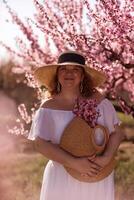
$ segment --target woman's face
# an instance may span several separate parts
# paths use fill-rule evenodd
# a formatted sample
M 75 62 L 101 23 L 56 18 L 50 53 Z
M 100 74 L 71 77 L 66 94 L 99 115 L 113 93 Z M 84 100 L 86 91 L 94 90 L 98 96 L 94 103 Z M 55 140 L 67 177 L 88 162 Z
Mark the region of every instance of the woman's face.
M 83 76 L 83 71 L 82 67 L 77 66 L 73 65 L 68 65 L 64 66 L 60 66 L 58 69 L 58 80 L 64 89 L 65 88 L 70 88 L 71 86 L 72 90 L 74 88 L 78 88 L 80 84 L 81 80 L 82 81 L 84 74 Z

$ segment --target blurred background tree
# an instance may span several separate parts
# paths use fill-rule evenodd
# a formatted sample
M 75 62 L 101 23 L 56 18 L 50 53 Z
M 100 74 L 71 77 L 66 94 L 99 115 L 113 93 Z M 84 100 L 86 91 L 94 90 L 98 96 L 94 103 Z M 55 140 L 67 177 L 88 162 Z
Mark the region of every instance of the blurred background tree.
M 37 12 L 34 15 L 34 19 L 28 18 L 24 21 L 19 18 L 16 12 L 12 10 L 4 0 L 3 1 L 11 16 L 12 22 L 18 25 L 25 37 L 25 39 L 20 38 L 16 38 L 16 42 L 18 46 L 18 51 L 15 51 L 5 44 L 1 43 L 12 55 L 22 58 L 25 62 L 21 67 L 26 71 L 33 72 L 33 70 L 39 66 L 53 62 L 55 62 L 59 53 L 65 50 L 76 50 L 82 52 L 86 57 L 88 63 L 95 68 L 102 70 L 107 74 L 108 78 L 103 88 L 102 89 L 110 100 L 117 100 L 115 105 L 117 110 L 122 111 L 128 114 L 134 115 L 134 44 L 134 8 L 133 1 L 129 0 L 120 1 L 118 0 L 99 0 L 95 1 L 94 6 L 90 6 L 90 1 L 84 0 L 65 1 L 53 0 L 42 3 L 37 0 L 33 0 Z
M 133 131 L 134 125 L 134 51 L 134 5 L 133 0 L 96 0 L 93 5 L 90 0 L 51 0 L 45 1 L 37 0 L 33 0 L 33 4 L 35 8 L 34 18 L 26 18 L 23 21 L 18 15 L 18 13 L 9 6 L 8 1 L 3 0 L 3 4 L 10 15 L 10 21 L 19 28 L 24 37 L 17 37 L 13 39 L 16 41 L 17 50 L 10 46 L 5 42 L 0 41 L 0 45 L 6 49 L 11 54 L 11 59 L 1 62 L 0 67 L 0 122 L 0 135 L 2 143 L 0 143 L 0 154 L 5 147 L 9 150 L 1 157 L 2 161 L 0 165 L 0 177 L 4 177 L 5 182 L 1 181 L 0 188 L 1 197 L 3 200 L 26 199 L 39 199 L 39 195 L 41 180 L 41 176 L 44 166 L 43 158 L 37 154 L 15 154 L 9 157 L 11 151 L 9 138 L 12 138 L 14 145 L 18 152 L 33 152 L 33 147 L 25 137 L 28 133 L 34 113 L 40 104 L 42 87 L 38 88 L 33 78 L 33 72 L 37 67 L 57 61 L 58 55 L 65 50 L 76 50 L 83 53 L 86 57 L 88 64 L 97 69 L 105 72 L 108 77 L 106 82 L 100 90 L 105 93 L 106 97 L 113 102 L 120 118 L 123 122 L 121 127 L 121 131 L 125 132 L 126 139 L 121 146 L 118 153 L 118 158 L 119 162 L 116 171 L 116 189 L 117 193 L 116 197 L 120 200 L 133 199 L 134 173 L 134 163 L 133 156 L 134 150 L 133 146 L 134 140 L 134 135 Z M 9 127 L 9 134 L 6 131 L 7 123 Z M 10 133 L 14 133 L 20 137 L 13 136 Z
M 35 11 L 34 18 L 25 18 L 25 20 L 20 19 L 18 15 L 8 4 L 5 0 L 2 1 L 10 15 L 10 21 L 14 24 L 19 27 L 24 37 L 18 37 L 14 38 L 18 48 L 15 50 L 1 41 L 0 44 L 11 54 L 11 60 L 5 64 L 1 64 L 0 79 L 1 88 L 10 96 L 16 100 L 19 113 L 25 126 L 21 124 L 19 128 L 21 127 L 20 131 L 15 129 L 17 134 L 20 132 L 25 135 L 29 130 L 33 114 L 40 104 L 42 87 L 39 89 L 33 78 L 33 72 L 37 67 L 54 62 L 55 63 L 60 52 L 67 50 L 75 50 L 83 53 L 87 60 L 87 63 L 93 67 L 106 73 L 108 77 L 104 85 L 99 89 L 104 92 L 107 98 L 113 102 L 119 115 L 124 122 L 124 126 L 133 124 L 133 120 L 130 116 L 134 117 L 134 33 L 134 6 L 132 0 L 125 0 L 121 1 L 117 0 L 97 0 L 91 5 L 90 1 L 84 0 L 75 0 L 71 1 L 57 0 L 45 1 L 33 0 Z M 128 118 L 121 114 L 121 112 L 129 115 Z M 21 63 L 17 61 L 21 59 Z

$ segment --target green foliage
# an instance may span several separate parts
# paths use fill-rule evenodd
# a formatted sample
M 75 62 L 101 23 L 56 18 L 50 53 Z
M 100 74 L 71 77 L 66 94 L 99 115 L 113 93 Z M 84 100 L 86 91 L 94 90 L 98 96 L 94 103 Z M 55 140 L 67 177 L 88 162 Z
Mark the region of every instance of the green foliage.
M 118 184 L 122 184 L 120 185 L 125 186 L 126 189 L 130 186 L 134 185 L 134 160 L 130 160 L 129 157 L 127 160 L 127 158 L 123 160 L 122 159 L 118 161 L 118 165 L 117 166 L 115 175 L 116 175 L 115 177 L 117 185 Z
M 122 122 L 122 125 L 125 126 L 134 126 L 134 119 L 131 115 L 127 115 L 120 112 L 117 113 L 119 118 Z
M 126 200 L 126 199 L 131 200 L 133 200 L 134 190 L 134 160 L 128 159 L 125 155 L 124 159 L 119 160 L 117 167 L 115 171 L 115 175 L 116 191 L 116 197 L 118 197 L 117 200 L 119 197 L 119 200 L 121 199 Z

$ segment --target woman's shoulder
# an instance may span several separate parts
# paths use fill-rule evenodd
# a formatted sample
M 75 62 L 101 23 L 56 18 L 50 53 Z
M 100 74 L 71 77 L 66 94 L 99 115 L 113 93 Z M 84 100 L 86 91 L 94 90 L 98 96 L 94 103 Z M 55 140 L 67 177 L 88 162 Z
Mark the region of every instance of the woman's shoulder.
M 93 99 L 96 99 L 98 104 L 99 104 L 105 100 L 106 99 L 104 94 L 103 94 L 98 91 L 96 91 L 92 96 Z
M 97 100 L 98 105 L 108 107 L 113 107 L 113 105 L 111 101 L 105 96 L 107 95 L 100 93 L 102 92 L 97 91 L 93 94 L 93 98 Z
M 52 99 L 48 99 L 43 102 L 40 107 L 43 108 L 54 108 L 56 103 L 56 102 L 54 98 L 50 98 Z
M 98 104 L 99 108 L 101 108 L 108 111 L 110 113 L 115 112 L 115 108 L 113 104 L 109 99 L 105 97 L 106 98 L 102 99 L 100 103 Z

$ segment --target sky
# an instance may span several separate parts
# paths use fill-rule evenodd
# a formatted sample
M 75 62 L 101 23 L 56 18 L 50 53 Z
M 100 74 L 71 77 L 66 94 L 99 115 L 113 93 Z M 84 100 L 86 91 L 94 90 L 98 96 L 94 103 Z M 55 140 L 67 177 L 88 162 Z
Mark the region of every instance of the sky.
M 0 27 L 2 27 L 0 33 L 0 41 L 2 41 L 12 47 L 15 47 L 15 42 L 14 38 L 17 36 L 21 36 L 21 32 L 17 27 L 17 26 L 10 22 L 9 24 L 7 21 L 7 19 L 11 18 L 10 17 L 5 6 L 3 2 L 3 0 L 0 0 Z M 13 10 L 17 12 L 18 16 L 23 20 L 27 17 L 32 17 L 35 10 L 32 0 L 6 0 L 8 4 Z M 2 48 L 0 46 L 0 58 L 5 57 L 6 53 L 6 51 Z
M 11 23 L 13 22 L 8 21 L 8 19 L 11 19 L 9 14 L 4 3 L 2 2 L 6 0 L 4 0 L 0 0 L 0 27 L 2 27 L 0 33 L 0 41 L 2 41 L 6 44 L 14 49 L 14 50 L 17 49 L 15 41 L 15 37 L 18 36 L 23 38 L 24 37 L 23 35 L 17 26 L 18 25 Z M 28 17 L 33 18 L 33 14 L 35 13 L 35 8 L 33 2 L 33 0 L 7 0 L 6 1 L 8 4 L 17 14 L 23 21 Z M 8 55 L 6 52 L 6 50 L 0 46 L 0 60 L 3 58 L 7 57 Z M 94 2 L 94 0 L 92 0 L 91 3 L 92 5 Z M 39 0 L 39 2 L 43 2 L 43 0 Z

